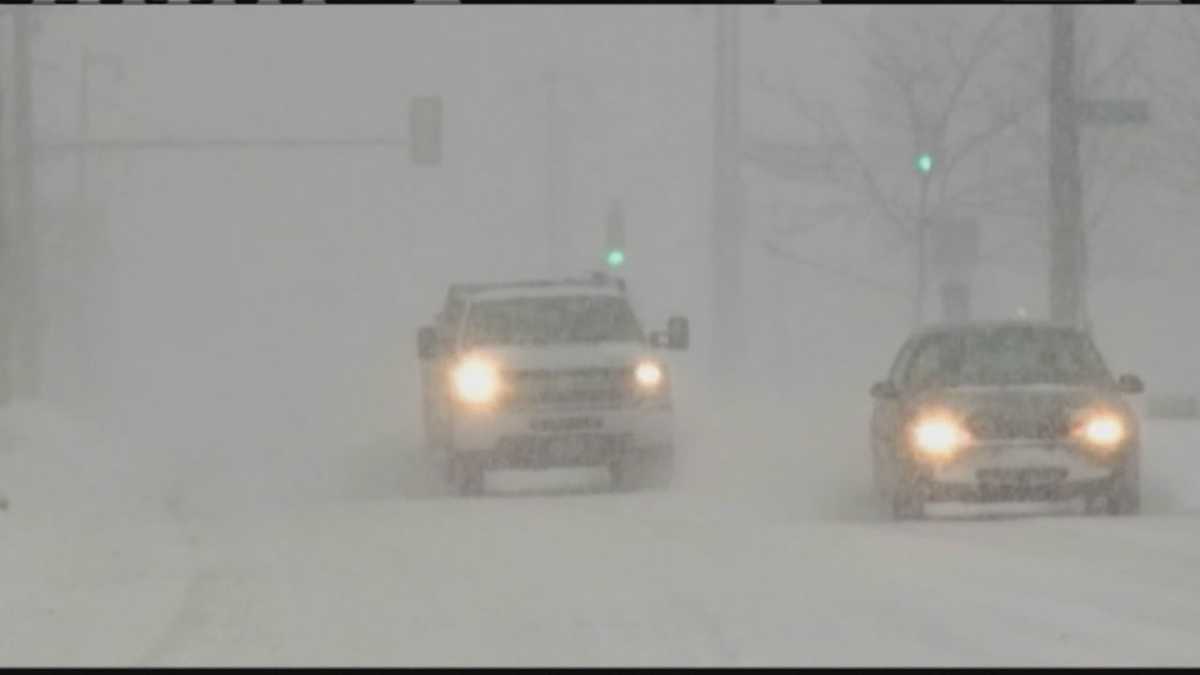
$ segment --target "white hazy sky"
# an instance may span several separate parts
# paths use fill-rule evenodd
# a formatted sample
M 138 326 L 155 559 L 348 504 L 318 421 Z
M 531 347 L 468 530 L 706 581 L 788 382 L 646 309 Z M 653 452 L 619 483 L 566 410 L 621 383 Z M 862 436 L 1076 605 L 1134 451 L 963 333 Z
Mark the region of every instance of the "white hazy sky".
M 189 451 L 342 447 L 383 432 L 402 433 L 416 422 L 413 333 L 434 311 L 450 281 L 537 275 L 546 272 L 546 70 L 562 72 L 566 208 L 558 273 L 593 267 L 599 262 L 603 217 L 611 199 L 623 199 L 629 219 L 629 277 L 648 324 L 660 324 L 671 311 L 690 314 L 696 330 L 690 368 L 707 365 L 712 124 L 713 10 L 670 6 L 546 7 L 129 7 L 39 8 L 37 114 L 39 137 L 64 140 L 77 134 L 80 49 L 111 56 L 122 64 L 123 79 L 97 68 L 90 83 L 91 132 L 96 138 L 402 136 L 409 96 L 437 93 L 446 99 L 444 167 L 414 169 L 400 149 L 157 152 L 101 157 L 90 165 L 88 218 L 78 219 L 74 164 L 50 159 L 39 165 L 49 310 L 48 373 L 51 395 L 82 405 L 97 403 L 128 434 L 167 438 Z M 906 252 L 859 248 L 867 233 L 817 230 L 797 250 L 896 286 L 896 292 L 867 290 L 821 272 L 774 263 L 758 247 L 777 200 L 802 217 L 818 196 L 802 186 L 751 184 L 746 262 L 751 381 L 817 399 L 846 419 L 847 433 L 860 433 L 869 382 L 883 373 L 908 325 Z M 1098 236 L 1096 258 L 1117 270 L 1136 253 L 1135 277 L 1098 282 L 1094 298 L 1098 334 L 1116 369 L 1141 371 L 1152 385 L 1185 390 L 1200 378 L 1197 322 L 1163 299 L 1194 290 L 1196 277 L 1181 263 L 1195 230 L 1156 220 L 1156 235 L 1138 239 L 1139 201 L 1124 202 L 1116 225 Z M 785 138 L 801 130 L 784 106 L 755 88 L 756 77 L 788 78 L 809 96 L 860 106 L 859 60 L 838 29 L 859 20 L 869 8 L 795 8 L 743 10 L 745 126 L 756 135 Z M 1044 306 L 1042 261 L 1030 260 L 1020 266 L 982 270 L 977 289 L 980 312 L 999 316 Z M 108 253 L 83 256 L 106 240 Z

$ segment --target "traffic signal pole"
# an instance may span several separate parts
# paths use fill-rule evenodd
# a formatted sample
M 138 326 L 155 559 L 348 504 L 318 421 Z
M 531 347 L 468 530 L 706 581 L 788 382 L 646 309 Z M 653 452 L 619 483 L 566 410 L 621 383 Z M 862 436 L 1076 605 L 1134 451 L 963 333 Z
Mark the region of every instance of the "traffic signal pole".
M 262 150 L 292 151 L 313 149 L 372 150 L 392 148 L 407 148 L 412 166 L 437 168 L 443 164 L 443 104 L 440 96 L 417 97 L 410 101 L 408 137 L 357 137 L 323 138 L 286 137 L 262 138 L 247 137 L 201 138 L 162 137 L 158 138 L 90 139 L 87 124 L 86 74 L 80 104 L 80 137 L 73 141 L 44 141 L 37 144 L 37 159 L 46 160 L 63 156 L 76 156 L 81 201 L 86 201 L 86 157 L 96 155 L 158 153 L 184 153 Z M 0 386 L 5 397 L 29 395 L 29 387 L 13 389 L 21 382 L 13 382 L 21 366 L 31 369 L 38 345 L 35 334 L 28 340 L 21 339 L 30 322 L 21 318 L 33 290 L 22 287 L 22 275 L 36 273 L 32 255 L 22 254 L 32 246 L 18 241 L 23 225 L 20 214 L 22 210 L 33 214 L 31 177 L 23 182 L 28 185 L 29 203 L 24 209 L 10 208 L 1 209 L 8 247 L 0 252 L 6 265 L 0 267 L 0 275 L 9 287 L 4 292 L 4 321 L 0 328 L 4 349 Z M 23 183 L 15 178 L 22 168 L 18 166 L 1 174 L 0 178 L 13 181 L 14 191 Z M 29 161 L 23 162 L 32 177 L 33 147 L 30 129 Z M 28 215 L 31 229 L 33 216 Z

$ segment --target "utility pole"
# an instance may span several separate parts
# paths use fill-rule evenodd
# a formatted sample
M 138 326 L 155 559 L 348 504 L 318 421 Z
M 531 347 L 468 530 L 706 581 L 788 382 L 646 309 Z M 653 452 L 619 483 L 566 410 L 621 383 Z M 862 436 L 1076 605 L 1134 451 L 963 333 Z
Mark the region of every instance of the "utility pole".
M 737 6 L 722 4 L 715 7 L 714 168 L 712 241 L 713 293 L 712 317 L 713 335 L 713 369 L 717 384 L 728 384 L 741 365 L 744 330 L 741 302 L 742 270 L 742 229 L 743 195 L 740 167 L 741 156 L 739 27 Z
M 1085 301 L 1083 293 L 1083 263 L 1086 244 L 1082 226 L 1082 190 L 1079 159 L 1079 134 L 1075 72 L 1075 10 L 1067 5 L 1053 5 L 1051 9 L 1050 128 L 1049 132 L 1050 150 L 1049 179 L 1051 210 L 1050 214 L 1049 289 L 1050 315 L 1053 320 L 1079 324 L 1084 321 Z

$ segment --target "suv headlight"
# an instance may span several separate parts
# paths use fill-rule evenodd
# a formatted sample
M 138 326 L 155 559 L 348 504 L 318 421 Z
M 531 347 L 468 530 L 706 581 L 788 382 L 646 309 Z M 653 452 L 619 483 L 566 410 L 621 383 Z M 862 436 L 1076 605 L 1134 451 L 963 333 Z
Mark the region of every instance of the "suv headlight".
M 501 383 L 498 369 L 494 363 L 481 357 L 474 356 L 465 358 L 453 371 L 453 381 L 455 392 L 459 399 L 467 404 L 484 405 L 493 402 L 499 393 Z
M 632 370 L 631 376 L 626 386 L 631 387 L 634 406 L 649 406 L 653 407 L 669 405 L 670 388 L 665 366 L 660 362 L 654 359 L 646 358 L 636 362 Z
M 638 362 L 634 370 L 634 375 L 635 381 L 640 391 L 652 392 L 658 390 L 662 386 L 664 378 L 664 372 L 662 366 L 656 362 L 649 360 Z

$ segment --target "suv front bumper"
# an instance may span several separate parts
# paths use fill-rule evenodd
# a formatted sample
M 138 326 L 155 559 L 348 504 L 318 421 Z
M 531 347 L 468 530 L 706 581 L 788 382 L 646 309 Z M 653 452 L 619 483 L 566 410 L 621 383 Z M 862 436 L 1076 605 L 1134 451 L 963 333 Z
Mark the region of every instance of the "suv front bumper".
M 537 468 L 605 465 L 631 455 L 670 455 L 673 451 L 673 415 L 669 407 L 651 408 L 530 410 L 505 412 L 477 411 L 466 412 L 456 418 L 453 441 L 454 452 L 488 468 Z

